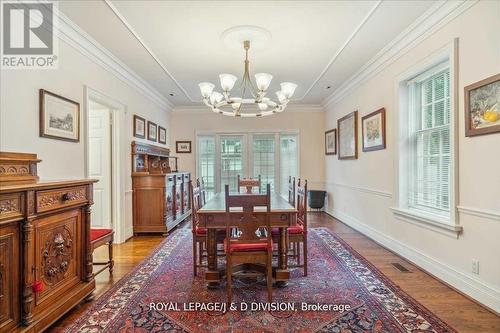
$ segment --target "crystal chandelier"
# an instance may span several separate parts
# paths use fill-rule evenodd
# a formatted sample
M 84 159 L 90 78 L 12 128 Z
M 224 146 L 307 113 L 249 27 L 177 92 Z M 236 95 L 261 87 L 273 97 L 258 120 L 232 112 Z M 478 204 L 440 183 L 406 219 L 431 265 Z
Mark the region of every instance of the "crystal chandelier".
M 209 82 L 200 82 L 199 86 L 205 105 L 211 108 L 213 112 L 228 116 L 243 117 L 258 117 L 271 115 L 275 113 L 284 111 L 297 86 L 296 84 L 289 82 L 281 82 L 281 90 L 276 92 L 277 101 L 276 102 L 265 96 L 272 79 L 272 75 L 267 73 L 255 73 L 256 89 L 250 78 L 249 68 L 248 51 L 250 47 L 250 41 L 246 40 L 243 44 L 245 51 L 245 64 L 243 78 L 239 87 L 240 95 L 233 97 L 230 93 L 237 81 L 237 77 L 231 74 L 219 74 L 222 93 L 214 91 L 215 85 Z

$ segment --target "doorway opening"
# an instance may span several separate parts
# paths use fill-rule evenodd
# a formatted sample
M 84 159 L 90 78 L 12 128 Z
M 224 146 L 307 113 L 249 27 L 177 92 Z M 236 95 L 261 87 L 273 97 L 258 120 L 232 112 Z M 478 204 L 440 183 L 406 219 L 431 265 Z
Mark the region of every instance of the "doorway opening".
M 94 184 L 92 214 L 91 219 L 93 228 L 104 228 L 111 229 L 115 232 L 114 243 L 122 243 L 132 236 L 132 218 L 123 213 L 131 210 L 132 202 L 131 190 L 127 190 L 127 169 L 123 163 L 127 160 L 125 147 L 128 143 L 124 129 L 124 124 L 127 114 L 126 106 L 119 102 L 87 86 L 84 91 L 86 104 L 85 109 L 85 173 L 86 177 L 100 180 Z
M 90 99 L 88 110 L 88 176 L 99 181 L 93 186 L 93 199 L 94 203 L 91 214 L 92 228 L 100 228 L 113 229 L 112 222 L 113 218 L 112 213 L 112 190 L 113 186 L 112 173 L 112 140 L 113 136 L 112 117 L 112 111 L 109 106 Z

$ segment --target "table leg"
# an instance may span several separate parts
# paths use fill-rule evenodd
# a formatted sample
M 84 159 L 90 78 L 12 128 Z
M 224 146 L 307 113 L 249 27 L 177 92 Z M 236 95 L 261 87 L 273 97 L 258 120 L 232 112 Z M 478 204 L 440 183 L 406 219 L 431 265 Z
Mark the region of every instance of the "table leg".
M 217 265 L 217 243 L 216 239 L 217 235 L 217 230 L 212 228 L 208 228 L 207 233 L 207 253 L 208 269 L 205 275 L 205 278 L 209 285 L 209 287 L 217 287 L 219 280 L 220 276 Z
M 281 227 L 283 228 L 279 228 L 280 232 L 279 243 L 279 254 L 278 267 L 276 271 L 276 276 L 277 286 L 280 287 L 286 286 L 286 282 L 289 278 L 289 273 L 287 265 L 288 260 L 287 259 L 286 228 Z

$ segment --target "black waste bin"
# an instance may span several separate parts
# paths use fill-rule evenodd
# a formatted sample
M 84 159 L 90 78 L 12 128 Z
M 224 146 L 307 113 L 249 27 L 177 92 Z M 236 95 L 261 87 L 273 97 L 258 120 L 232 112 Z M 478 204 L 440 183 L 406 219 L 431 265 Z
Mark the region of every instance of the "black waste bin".
M 308 193 L 308 198 L 309 206 L 311 209 L 315 209 L 320 210 L 324 207 L 324 200 L 326 195 L 326 191 L 320 190 L 309 190 Z

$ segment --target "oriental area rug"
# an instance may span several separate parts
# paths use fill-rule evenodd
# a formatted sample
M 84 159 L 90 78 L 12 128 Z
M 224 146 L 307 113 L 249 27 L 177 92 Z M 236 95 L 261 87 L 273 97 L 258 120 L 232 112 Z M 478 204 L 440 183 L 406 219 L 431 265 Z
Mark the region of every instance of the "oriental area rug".
M 208 332 L 212 333 L 235 332 L 457 332 L 405 293 L 364 258 L 338 237 L 324 228 L 312 228 L 309 232 L 308 276 L 304 277 L 302 268 L 291 269 L 291 278 L 287 286 L 273 289 L 273 303 L 268 305 L 265 279 L 233 279 L 233 297 L 234 309 L 223 309 L 226 299 L 225 282 L 217 289 L 208 289 L 203 277 L 204 271 L 200 270 L 197 277 L 193 277 L 191 231 L 184 228 L 176 231 L 163 241 L 151 255 L 92 304 L 65 332 Z

